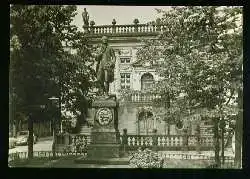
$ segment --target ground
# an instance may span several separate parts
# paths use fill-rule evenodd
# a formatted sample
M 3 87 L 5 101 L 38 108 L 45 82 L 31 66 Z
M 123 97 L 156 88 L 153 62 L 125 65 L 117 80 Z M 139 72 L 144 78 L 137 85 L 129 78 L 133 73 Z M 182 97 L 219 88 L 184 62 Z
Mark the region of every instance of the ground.
M 49 168 L 134 168 L 128 165 L 104 165 L 84 164 L 78 164 L 74 163 L 75 156 L 71 156 L 69 157 L 61 157 L 57 159 L 54 160 L 42 159 L 35 158 L 29 161 L 27 160 L 22 160 L 8 163 L 10 167 L 28 167 Z M 169 159 L 165 160 L 163 168 L 207 168 L 210 164 L 211 166 L 211 162 L 204 160 L 188 160 L 172 159 Z M 225 166 L 226 169 L 229 166 Z
M 51 137 L 49 138 L 41 138 L 35 145 L 34 143 L 33 150 L 36 151 L 51 151 L 52 149 L 52 142 L 53 142 Z M 10 153 L 21 152 L 27 152 L 28 150 L 28 146 L 26 145 L 22 145 L 24 146 L 15 146 L 15 148 L 9 149 L 9 153 L 12 154 Z
M 60 168 L 64 167 L 71 168 L 131 168 L 130 166 L 126 165 L 96 165 L 82 164 L 78 164 L 74 163 L 74 159 L 76 159 L 76 156 L 68 156 L 66 157 L 61 157 L 57 159 L 53 160 L 46 158 L 35 158 L 30 161 L 26 160 L 22 160 L 13 162 L 10 162 L 9 166 L 12 167 L 40 167 L 38 168 L 45 167 Z M 182 160 L 179 154 L 191 154 L 200 155 L 198 154 L 209 156 L 214 156 L 214 152 L 212 151 L 203 151 L 199 153 L 195 151 L 160 151 L 161 154 L 166 156 L 170 154 L 171 155 L 171 159 L 165 159 L 164 166 L 164 168 L 204 168 L 210 164 L 210 162 L 205 160 Z M 34 151 L 51 151 L 52 147 L 52 138 L 43 138 L 45 139 L 41 139 L 35 144 L 34 145 Z M 9 153 L 22 152 L 27 152 L 28 148 L 27 144 L 26 146 L 17 146 L 13 149 L 9 149 Z M 232 149 L 226 149 L 225 154 L 225 156 L 229 156 L 234 157 L 234 153 L 233 153 Z

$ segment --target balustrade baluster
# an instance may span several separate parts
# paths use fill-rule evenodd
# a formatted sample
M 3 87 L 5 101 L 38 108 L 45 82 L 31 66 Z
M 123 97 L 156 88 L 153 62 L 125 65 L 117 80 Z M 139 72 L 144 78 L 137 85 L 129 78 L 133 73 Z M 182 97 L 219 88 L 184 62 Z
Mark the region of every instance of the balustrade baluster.
M 131 140 L 130 136 L 129 135 L 128 138 L 128 146 L 132 145 L 130 144 Z
M 168 136 L 164 136 L 165 140 L 165 146 L 168 147 L 169 145 L 169 137 Z
M 156 30 L 156 25 L 153 25 L 152 27 L 152 31 L 155 32 Z
M 179 136 L 178 139 L 178 146 L 181 146 L 181 136 Z
M 160 146 L 160 140 L 159 142 L 160 137 L 158 135 L 157 140 L 157 141 L 156 145 L 159 146 Z
M 157 140 L 158 141 L 157 145 L 160 146 L 161 146 L 161 137 L 158 137 Z
M 153 146 L 153 137 L 150 137 L 150 143 L 149 141 L 150 146 Z
M 139 146 L 140 145 L 139 141 L 139 137 L 136 137 L 136 145 Z
M 134 26 L 131 27 L 131 32 L 134 33 L 136 31 Z
M 183 138 L 184 137 L 180 136 L 180 146 L 184 145 L 183 144 Z
M 141 144 L 142 147 L 144 144 L 143 137 L 141 136 L 140 138 Z
M 131 33 L 134 31 L 132 31 L 132 27 L 130 26 L 128 26 L 128 30 L 130 34 Z
M 144 139 L 144 145 L 147 146 L 148 146 L 148 138 L 146 136 Z
M 146 32 L 151 32 L 151 26 L 147 25 L 149 26 L 146 26 Z
M 166 141 L 165 137 L 163 135 L 162 142 L 163 147 L 165 147 Z
M 174 146 L 174 137 L 170 137 L 170 146 Z
M 132 145 L 135 146 L 135 137 L 133 137 L 132 140 Z
M 142 30 L 141 28 L 142 32 L 145 32 L 145 26 L 141 26 Z
M 135 29 L 136 32 L 141 32 L 141 27 L 140 26 L 136 26 Z
M 139 30 L 138 28 L 138 32 L 143 32 L 142 27 L 143 26 L 138 26 Z

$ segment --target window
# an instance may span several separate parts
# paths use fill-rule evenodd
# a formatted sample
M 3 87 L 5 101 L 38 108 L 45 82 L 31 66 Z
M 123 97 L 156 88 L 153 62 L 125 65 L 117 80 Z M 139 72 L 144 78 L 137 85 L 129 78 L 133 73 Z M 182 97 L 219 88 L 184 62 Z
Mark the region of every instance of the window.
M 130 89 L 130 74 L 128 73 L 121 73 L 121 89 Z
M 122 57 L 121 59 L 120 57 L 120 62 L 124 64 L 125 63 L 130 63 L 131 59 L 130 61 L 130 58 L 126 57 L 127 58 Z
M 156 125 L 154 120 L 152 112 L 148 111 L 143 111 L 145 112 L 140 112 L 138 118 L 138 123 L 139 121 L 138 125 L 139 129 L 138 133 L 142 135 L 144 134 L 145 135 L 151 134 L 153 131 L 154 128 L 155 130 Z
M 141 78 L 141 89 L 144 90 L 151 88 L 154 83 L 154 79 L 152 74 L 148 73 L 144 74 Z

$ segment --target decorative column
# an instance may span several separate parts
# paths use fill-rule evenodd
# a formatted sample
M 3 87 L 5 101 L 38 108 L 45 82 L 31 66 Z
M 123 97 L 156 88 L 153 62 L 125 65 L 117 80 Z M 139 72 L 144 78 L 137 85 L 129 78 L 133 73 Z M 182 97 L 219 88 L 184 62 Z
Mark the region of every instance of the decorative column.
M 160 31 L 161 29 L 160 30 L 160 25 L 161 21 L 160 18 L 157 18 L 156 21 L 156 31 Z
M 116 21 L 117 20 L 113 19 L 112 24 L 113 25 L 112 28 L 112 33 L 116 33 L 116 25 L 115 27 L 116 23 Z
M 134 21 L 133 21 L 135 25 L 135 32 L 138 32 L 138 28 L 139 20 L 138 19 L 134 19 Z

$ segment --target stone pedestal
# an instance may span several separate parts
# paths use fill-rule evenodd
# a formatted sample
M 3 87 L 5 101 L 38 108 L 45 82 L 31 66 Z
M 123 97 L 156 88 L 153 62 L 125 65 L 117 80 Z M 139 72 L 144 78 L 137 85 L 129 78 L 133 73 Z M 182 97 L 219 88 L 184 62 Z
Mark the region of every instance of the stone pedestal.
M 93 101 L 92 106 L 94 109 L 94 125 L 91 131 L 91 143 L 88 147 L 88 158 L 114 158 L 119 157 L 120 144 L 118 126 L 118 117 L 117 112 L 118 104 L 116 100 L 116 98 L 110 98 L 106 99 L 100 97 Z

